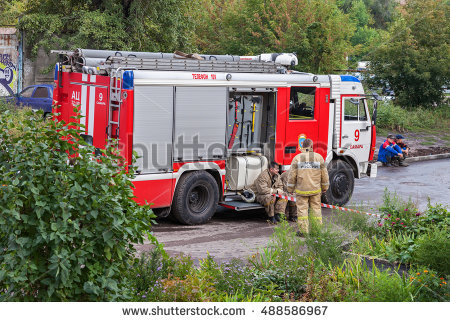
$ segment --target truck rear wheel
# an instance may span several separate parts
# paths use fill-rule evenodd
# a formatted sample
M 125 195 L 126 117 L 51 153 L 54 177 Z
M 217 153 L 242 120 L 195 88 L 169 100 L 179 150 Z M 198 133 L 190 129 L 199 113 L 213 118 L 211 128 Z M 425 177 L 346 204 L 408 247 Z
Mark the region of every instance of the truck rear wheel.
M 214 213 L 215 212 L 219 197 L 219 192 L 217 184 L 213 176 L 205 171 L 195 171 L 186 174 L 181 177 L 177 185 L 175 192 L 172 209 L 174 217 L 182 224 L 191 225 L 196 225 L 203 224 L 210 220 Z
M 341 160 L 334 160 L 330 162 L 328 167 L 329 179 L 330 184 L 329 188 L 326 193 L 326 201 L 330 204 L 342 206 L 346 204 L 350 199 L 353 192 L 354 186 L 354 175 L 352 167 L 346 162 Z

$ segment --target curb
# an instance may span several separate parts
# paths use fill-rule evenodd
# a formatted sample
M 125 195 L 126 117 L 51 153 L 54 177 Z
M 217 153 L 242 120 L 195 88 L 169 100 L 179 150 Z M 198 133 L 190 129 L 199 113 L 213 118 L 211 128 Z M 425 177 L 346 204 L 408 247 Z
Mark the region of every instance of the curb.
M 422 156 L 408 158 L 404 161 L 407 163 L 422 161 L 434 160 L 441 159 L 450 158 L 450 153 L 446 153 L 442 154 L 438 154 L 434 155 Z M 382 163 L 378 161 L 375 163 L 379 166 L 382 166 Z

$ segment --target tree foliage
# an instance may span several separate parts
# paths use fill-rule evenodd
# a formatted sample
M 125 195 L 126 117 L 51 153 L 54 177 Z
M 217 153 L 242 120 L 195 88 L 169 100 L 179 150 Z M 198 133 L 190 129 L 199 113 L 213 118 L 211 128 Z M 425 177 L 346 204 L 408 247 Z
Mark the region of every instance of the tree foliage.
M 338 7 L 345 13 L 349 13 L 358 3 L 362 1 L 370 13 L 374 20 L 374 27 L 378 29 L 387 29 L 387 24 L 393 20 L 393 17 L 398 1 L 394 0 L 337 0 Z
M 0 26 L 7 26 L 16 24 L 19 16 L 24 12 L 26 2 L 23 0 L 0 0 Z
M 66 49 L 85 48 L 119 50 L 160 51 L 188 50 L 192 49 L 190 44 L 191 34 L 188 14 L 190 3 L 182 0 L 169 0 L 165 1 L 151 0 L 41 0 L 27 0 L 25 8 L 25 14 L 17 25 L 27 33 L 25 38 L 33 56 L 37 54 L 37 50 L 42 47 L 48 51 L 52 49 Z
M 382 86 L 388 83 L 396 94 L 396 101 L 403 106 L 413 107 L 422 105 L 429 106 L 439 104 L 443 98 L 442 87 L 450 82 L 450 65 L 448 59 L 450 52 L 449 42 L 450 36 L 450 6 L 448 0 L 410 0 L 400 9 L 398 17 L 389 29 L 389 35 L 383 40 L 383 44 L 374 51 L 371 56 L 371 71 L 375 76 L 370 83 Z
M 53 121 L 44 121 L 41 114 L 35 115 L 30 111 L 18 117 L 6 111 L 0 115 L 0 172 L 2 176 L 0 190 L 0 300 L 21 301 L 103 301 L 123 298 L 126 290 L 125 281 L 122 277 L 135 253 L 133 243 L 143 243 L 143 233 L 149 230 L 152 215 L 147 206 L 140 206 L 133 201 L 131 174 L 122 166 L 123 162 L 112 147 L 103 151 L 103 155 L 95 157 L 94 147 L 86 145 L 80 136 L 80 132 Z M 68 154 L 73 156 L 69 163 Z
M 395 0 L 193 0 L 0 0 L 1 21 L 15 23 L 22 14 L 18 27 L 25 31 L 26 47 L 33 57 L 42 46 L 45 50 L 85 48 L 100 49 L 173 52 L 177 50 L 213 54 L 252 55 L 271 52 L 295 52 L 299 60 L 298 70 L 316 73 L 330 73 L 354 67 L 357 61 L 373 59 L 373 71 L 379 74 L 375 80 L 380 84 L 389 81 L 398 93 L 398 103 L 411 106 L 440 101 L 441 86 L 448 82 L 448 40 L 448 0 L 407 1 L 405 5 Z M 411 100 L 406 98 L 412 94 Z
M 203 21 L 196 26 L 196 42 L 199 49 L 206 52 L 215 52 L 225 54 L 257 54 L 267 52 L 296 52 L 299 59 L 299 69 L 312 72 L 330 72 L 334 69 L 344 67 L 346 63 L 346 55 L 351 52 L 350 40 L 354 27 L 347 16 L 340 11 L 334 1 L 304 0 L 295 1 L 283 0 L 235 0 L 231 1 L 215 0 L 200 0 L 201 6 L 207 10 L 199 12 L 200 18 L 195 20 Z

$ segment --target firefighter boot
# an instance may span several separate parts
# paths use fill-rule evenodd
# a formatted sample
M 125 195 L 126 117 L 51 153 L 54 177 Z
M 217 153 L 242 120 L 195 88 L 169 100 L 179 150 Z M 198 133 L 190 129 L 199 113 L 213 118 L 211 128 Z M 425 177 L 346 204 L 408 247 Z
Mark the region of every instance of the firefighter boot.
M 296 234 L 297 237 L 301 237 L 302 238 L 306 237 L 306 234 L 300 231 L 297 231 Z
M 271 216 L 273 217 L 269 217 L 268 222 L 269 220 L 269 223 L 275 224 L 279 223 L 278 222 L 275 217 L 276 216 Z
M 297 222 L 298 219 L 297 216 L 295 216 L 291 215 L 288 220 L 291 222 Z
M 284 216 L 284 214 L 280 213 L 276 213 L 274 217 L 275 217 L 275 219 L 277 222 L 281 222 L 283 220 Z

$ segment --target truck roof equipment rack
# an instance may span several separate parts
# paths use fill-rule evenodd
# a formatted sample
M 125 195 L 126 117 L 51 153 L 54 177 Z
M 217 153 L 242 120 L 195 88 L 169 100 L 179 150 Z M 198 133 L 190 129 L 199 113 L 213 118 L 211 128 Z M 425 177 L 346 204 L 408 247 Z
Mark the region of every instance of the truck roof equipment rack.
M 217 55 L 195 54 L 185 54 L 181 52 L 169 53 L 116 51 L 82 49 L 78 49 L 74 51 L 54 50 L 50 52 L 59 54 L 61 64 L 66 66 L 65 70 L 90 74 L 94 74 L 111 75 L 112 71 L 119 69 L 133 69 L 171 71 L 227 72 L 277 73 L 283 74 L 287 72 L 287 67 L 291 67 L 298 64 L 298 60 L 295 54 L 289 53 L 272 53 L 253 56 Z

